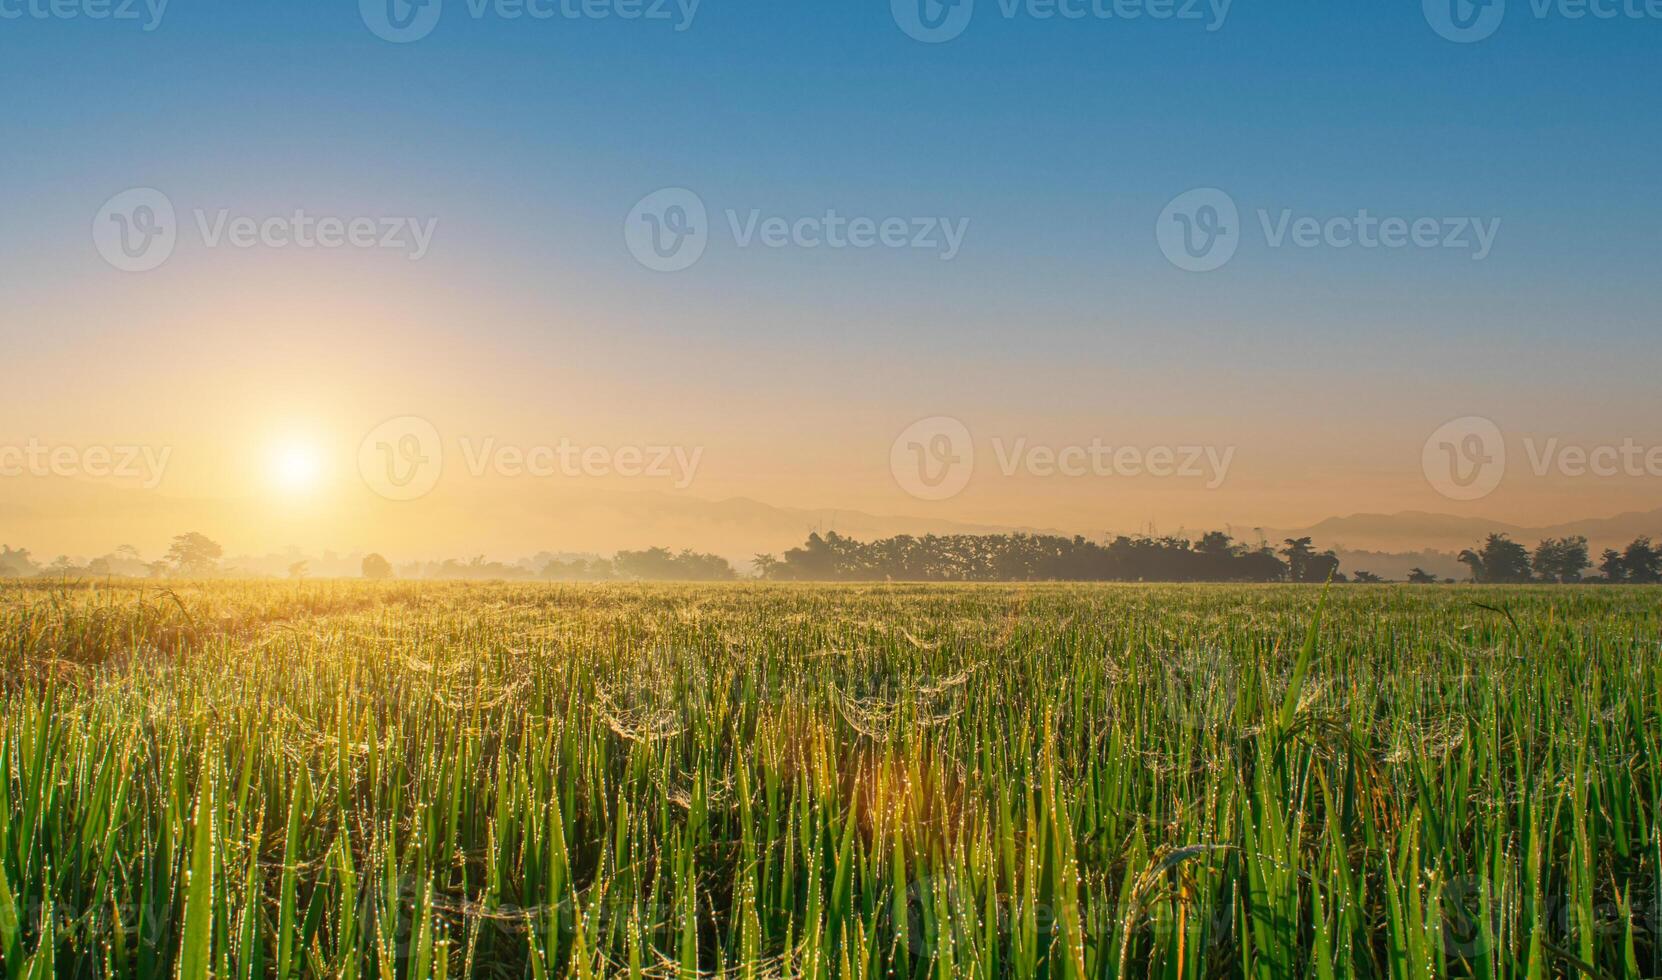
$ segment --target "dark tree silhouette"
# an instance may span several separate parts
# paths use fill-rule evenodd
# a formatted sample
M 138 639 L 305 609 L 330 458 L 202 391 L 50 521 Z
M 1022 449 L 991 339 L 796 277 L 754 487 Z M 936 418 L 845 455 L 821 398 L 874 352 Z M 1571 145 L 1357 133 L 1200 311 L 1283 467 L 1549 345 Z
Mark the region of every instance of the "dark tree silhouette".
M 1196 542 L 1174 537 L 1118 537 L 1103 545 L 1080 536 L 1010 535 L 899 536 L 863 543 L 832 532 L 822 535 L 816 532 L 801 547 L 787 550 L 781 560 L 755 563 L 759 573 L 771 580 L 822 581 L 1166 581 L 1279 582 L 1287 579 L 1288 567 L 1267 547 L 1251 552 L 1222 532 L 1210 532 Z M 1312 556 L 1324 579 L 1328 571 L 1337 567 L 1337 559 L 1329 554 Z
M 1606 582 L 1613 583 L 1621 583 L 1627 581 L 1627 575 L 1622 552 L 1611 549 L 1607 549 L 1602 553 L 1599 568 Z
M 1532 557 L 1532 566 L 1535 573 L 1542 581 L 1562 583 L 1573 583 L 1581 581 L 1584 571 L 1591 566 L 1587 539 L 1583 537 L 1568 537 L 1559 539 L 1546 539 L 1539 543 Z
M 1625 580 L 1637 584 L 1650 584 L 1662 581 L 1662 552 L 1654 545 L 1648 536 L 1636 540 L 1629 545 L 1622 555 L 1622 567 L 1625 573 Z
M 1530 553 L 1522 544 L 1511 541 L 1506 534 L 1490 534 L 1482 548 L 1476 551 L 1468 549 L 1459 555 L 1458 560 L 1471 568 L 1474 581 L 1485 584 L 1525 583 L 1532 581 Z
M 1297 582 L 1310 582 L 1310 563 L 1314 555 L 1311 537 L 1303 537 L 1295 539 L 1286 539 L 1281 553 L 1287 560 L 1292 581 Z

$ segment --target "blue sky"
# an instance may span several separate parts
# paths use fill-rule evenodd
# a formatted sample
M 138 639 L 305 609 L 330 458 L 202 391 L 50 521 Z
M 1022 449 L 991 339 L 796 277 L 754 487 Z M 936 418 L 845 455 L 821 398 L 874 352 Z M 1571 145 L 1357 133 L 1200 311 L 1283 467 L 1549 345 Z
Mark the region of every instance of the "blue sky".
M 362 314 L 279 348 L 270 328 L 219 350 L 291 365 L 400 335 L 426 349 L 466 349 L 449 363 L 455 388 L 534 390 L 556 376 L 604 413 L 651 387 L 749 408 L 798 393 L 804 416 L 838 414 L 840 398 L 881 406 L 898 422 L 946 406 L 998 418 L 1254 416 L 1265 430 L 1298 422 L 1322 440 L 1324 421 L 1398 425 L 1407 444 L 1454 414 L 1499 415 L 1516 428 L 1606 432 L 1623 420 L 1657 417 L 1653 357 L 1662 237 L 1662 120 L 1649 98 L 1662 74 L 1662 18 L 1576 18 L 1513 0 L 1494 36 L 1469 44 L 1440 38 L 1420 4 L 1233 2 L 1224 21 L 1045 19 L 983 0 L 960 37 L 928 45 L 906 35 L 886 0 L 814 4 L 703 0 L 685 31 L 670 21 L 509 18 L 450 0 L 429 36 L 401 45 L 376 37 L 354 3 L 171 0 L 159 24 L 27 16 L 0 20 L 0 206 L 2 332 L 14 351 L 95 369 L 116 350 L 149 357 L 118 325 L 170 345 L 201 340 L 208 296 L 245 316 L 260 303 L 301 319 L 314 292 Z M 86 227 L 105 200 L 128 187 L 158 187 L 186 212 L 430 215 L 441 223 L 432 254 L 418 266 L 379 257 L 321 266 L 285 256 L 207 254 L 195 240 L 150 279 L 115 272 L 90 247 Z M 737 248 L 725 212 L 812 217 L 832 208 L 845 215 L 967 219 L 963 250 L 950 263 L 924 251 Z M 1257 213 L 1344 217 L 1364 208 L 1374 215 L 1499 220 L 1493 251 L 1481 261 L 1442 249 L 1268 248 Z M 695 268 L 670 275 L 645 270 L 624 245 L 622 223 L 638 200 L 664 187 L 689 187 L 709 206 L 712 243 Z M 1228 266 L 1205 274 L 1178 269 L 1156 247 L 1155 221 L 1176 195 L 1220 187 L 1240 206 L 1242 243 Z M 13 416 L 44 419 L 64 386 L 25 380 Z M 27 10 L 30 0 L 0 0 L 0 12 Z
M 5 239 L 38 256 L 60 208 L 76 214 L 119 188 L 147 182 L 208 197 L 306 199 L 322 207 L 345 195 L 452 216 L 451 251 L 542 250 L 587 281 L 631 277 L 614 225 L 637 198 L 664 185 L 690 186 L 721 209 L 965 215 L 973 228 L 961 265 L 942 271 L 907 262 L 785 261 L 785 298 L 792 270 L 835 291 L 852 275 L 965 298 L 965 307 L 1011 297 L 988 277 L 1036 276 L 1049 296 L 1020 295 L 1020 306 L 1054 303 L 1061 316 L 1102 308 L 1104 279 L 1126 313 L 1155 317 L 1174 277 L 1149 250 L 1151 220 L 1173 195 L 1194 186 L 1221 186 L 1251 208 L 1496 215 L 1505 225 L 1493 262 L 1482 268 L 1395 256 L 1245 254 L 1214 286 L 1270 320 L 1253 296 L 1317 275 L 1367 304 L 1412 290 L 1443 302 L 1559 313 L 1553 296 L 1598 304 L 1618 321 L 1651 305 L 1640 281 L 1656 264 L 1658 116 L 1642 94 L 1655 88 L 1662 21 L 1538 19 L 1520 2 L 1493 39 L 1461 46 L 1438 38 L 1415 5 L 1235 3 L 1216 32 L 1201 22 L 1006 19 L 996 0 L 984 0 L 965 34 L 948 44 L 921 45 L 900 32 L 886 3 L 790 4 L 705 0 L 685 32 L 665 22 L 472 18 L 464 0 L 451 0 L 434 33 L 413 45 L 388 45 L 369 32 L 352 3 L 206 4 L 172 0 L 157 31 L 112 21 L 0 20 L 0 79 L 7 89 L 4 192 L 19 215 Z M 704 271 L 717 292 L 769 263 L 755 259 Z

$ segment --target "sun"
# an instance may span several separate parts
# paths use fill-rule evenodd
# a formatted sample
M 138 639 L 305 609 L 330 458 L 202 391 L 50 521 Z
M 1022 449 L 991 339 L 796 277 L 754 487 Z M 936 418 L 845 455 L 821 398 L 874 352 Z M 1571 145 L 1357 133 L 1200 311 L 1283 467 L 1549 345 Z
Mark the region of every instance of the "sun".
M 302 443 L 289 443 L 274 447 L 269 460 L 269 476 L 275 489 L 291 494 L 299 494 L 311 491 L 318 485 L 322 472 L 322 455 L 315 447 Z

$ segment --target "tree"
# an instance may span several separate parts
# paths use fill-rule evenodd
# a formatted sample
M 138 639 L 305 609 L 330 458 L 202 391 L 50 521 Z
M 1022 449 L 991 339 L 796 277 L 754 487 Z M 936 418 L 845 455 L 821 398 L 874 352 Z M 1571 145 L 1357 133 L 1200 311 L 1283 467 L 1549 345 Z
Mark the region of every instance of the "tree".
M 289 579 L 298 580 L 304 579 L 307 575 L 309 570 L 309 561 L 303 560 L 292 563 L 289 567 L 288 572 Z
M 771 553 L 756 554 L 751 561 L 758 578 L 767 579 L 774 577 L 775 570 L 780 566 L 780 561 Z
M 1545 539 L 1538 545 L 1532 558 L 1532 566 L 1537 576 L 1547 582 L 1572 583 L 1581 581 L 1584 570 L 1591 566 L 1587 539 L 1583 537 L 1567 537 L 1559 539 Z
M 1284 580 L 1288 573 L 1287 567 L 1275 553 L 1272 547 L 1266 544 L 1257 551 L 1244 554 L 1239 564 L 1243 580 L 1257 582 L 1279 582 Z
M 217 569 L 219 560 L 223 557 L 223 549 L 217 542 L 197 532 L 189 532 L 174 538 L 166 557 L 181 575 L 203 577 L 212 575 Z
M 31 557 L 29 550 L 25 548 L 13 549 L 9 546 L 0 546 L 0 577 L 28 577 L 33 575 L 38 571 L 38 567 Z
M 373 581 L 383 581 L 393 578 L 393 568 L 389 561 L 383 556 L 378 553 L 371 553 L 362 560 L 361 571 L 364 578 Z
M 1630 544 L 1622 555 L 1622 564 L 1626 577 L 1626 581 L 1643 584 L 1662 582 L 1662 551 L 1653 545 L 1650 537 L 1642 537 Z
M 1357 584 L 1378 584 L 1385 581 L 1382 577 L 1369 571 L 1359 570 L 1355 572 L 1354 580 Z
M 1118 536 L 1105 543 L 1074 536 L 1019 534 L 897 536 L 864 543 L 832 532 L 815 533 L 800 547 L 787 550 L 780 561 L 757 555 L 753 563 L 769 581 L 1164 581 L 1278 582 L 1287 580 L 1288 567 L 1268 544 L 1250 551 L 1223 532 L 1209 532 L 1196 541 L 1178 537 Z M 1338 559 L 1332 552 L 1317 554 L 1310 548 L 1304 571 L 1310 581 L 1345 580 L 1337 572 Z
M 1469 568 L 1472 582 L 1482 583 L 1485 579 L 1485 570 L 1483 560 L 1477 552 L 1471 549 L 1465 549 L 1459 555 L 1457 560 Z
M 1220 531 L 1206 532 L 1194 546 L 1196 552 L 1205 555 L 1220 557 L 1232 556 L 1239 550 L 1228 533 Z
M 703 554 L 684 550 L 677 555 L 660 546 L 643 551 L 619 551 L 614 558 L 614 565 L 617 572 L 625 577 L 649 581 L 712 581 L 731 580 L 737 576 L 727 559 L 711 554 Z
M 1439 580 L 1437 576 L 1424 570 L 1423 568 L 1416 567 L 1411 569 L 1407 580 L 1409 584 L 1416 584 L 1420 585 L 1431 584 L 1437 584 Z
M 1505 534 L 1495 533 L 1490 535 L 1482 548 L 1475 552 L 1467 548 L 1457 559 L 1471 568 L 1474 581 L 1486 584 L 1526 583 L 1532 580 L 1530 554 L 1524 546 L 1512 541 Z
M 1310 564 L 1315 555 L 1310 536 L 1294 539 L 1286 539 L 1281 553 L 1286 559 L 1290 569 L 1291 581 L 1296 582 L 1312 582 Z
M 1627 582 L 1627 574 L 1623 554 L 1613 549 L 1606 549 L 1602 554 L 1599 568 L 1606 581 L 1613 583 Z
M 1306 581 L 1318 583 L 1335 582 L 1345 582 L 1347 578 L 1339 572 L 1340 560 L 1333 551 L 1327 551 L 1309 558 L 1305 567 Z

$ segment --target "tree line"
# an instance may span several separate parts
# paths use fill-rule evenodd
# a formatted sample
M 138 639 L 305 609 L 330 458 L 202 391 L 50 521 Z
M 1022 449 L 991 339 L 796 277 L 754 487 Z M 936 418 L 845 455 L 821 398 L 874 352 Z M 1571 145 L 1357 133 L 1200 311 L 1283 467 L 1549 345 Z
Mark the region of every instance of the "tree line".
M 1389 580 L 1365 570 L 1345 574 L 1334 551 L 1316 551 L 1310 537 L 1288 538 L 1279 549 L 1262 542 L 1256 548 L 1236 541 L 1226 532 L 1212 531 L 1195 540 L 1173 536 L 1119 536 L 1106 543 L 1075 537 L 1016 534 L 999 535 L 897 536 L 864 543 L 834 533 L 811 535 L 802 547 L 789 550 L 780 558 L 768 553 L 752 560 L 760 578 L 778 581 L 1083 581 L 1381 583 Z M 1459 554 L 1477 583 L 1646 584 L 1662 582 L 1662 548 L 1640 537 L 1621 551 L 1605 550 L 1596 577 L 1585 574 L 1593 566 L 1586 537 L 1546 539 L 1532 551 L 1502 534 L 1492 534 L 1482 546 Z M 1453 582 L 1416 566 L 1405 579 L 1410 585 Z
M 1085 538 L 1030 534 L 896 536 L 865 543 L 834 533 L 811 535 L 802 547 L 790 549 L 780 558 L 767 553 L 754 557 L 753 564 L 761 578 L 777 581 L 904 581 L 979 582 L 1012 581 L 1310 582 L 1343 581 L 1338 557 L 1331 551 L 1317 551 L 1309 537 L 1287 539 L 1279 550 L 1265 543 L 1253 548 L 1238 542 L 1225 532 L 1213 531 L 1196 540 L 1172 536 L 1120 536 L 1105 544 Z
M 727 559 L 713 554 L 657 547 L 636 551 L 619 551 L 612 558 L 532 559 L 513 565 L 478 556 L 469 560 L 453 559 L 409 563 L 397 568 L 379 552 L 363 556 L 360 565 L 361 576 L 371 580 L 388 580 L 393 578 L 492 581 L 545 579 L 555 581 L 721 581 L 738 579 L 738 573 Z M 166 555 L 156 561 L 145 561 L 135 548 L 125 545 L 108 555 L 86 561 L 62 556 L 43 566 L 26 550 L 0 545 L 0 578 L 194 578 L 245 577 L 247 572 L 226 565 L 224 548 L 215 540 L 197 531 L 175 536 Z M 303 579 L 310 575 L 309 561 L 299 560 L 288 565 L 288 578 Z
M 1649 537 L 1638 538 L 1621 550 L 1607 549 L 1601 554 L 1596 577 L 1585 574 L 1594 567 L 1587 539 L 1579 536 L 1542 540 L 1533 551 L 1503 534 L 1491 534 L 1481 548 L 1464 550 L 1458 559 L 1470 569 L 1473 581 L 1494 584 L 1542 582 L 1549 583 L 1649 584 L 1662 583 L 1662 547 L 1653 544 Z
M 803 545 L 782 554 L 757 554 L 752 561 L 754 576 L 767 581 L 846 582 L 894 581 L 945 582 L 1061 581 L 1301 583 L 1389 581 L 1362 569 L 1346 575 L 1334 550 L 1318 551 L 1310 537 L 1287 538 L 1278 549 L 1264 542 L 1251 547 L 1218 530 L 1194 539 L 1177 536 L 1118 536 L 1105 543 L 1077 536 L 1019 534 L 894 536 L 863 543 L 835 532 L 811 534 Z M 515 565 L 475 558 L 409 564 L 397 569 L 379 553 L 363 557 L 360 574 L 368 579 L 546 580 L 572 582 L 645 581 L 720 582 L 741 577 L 727 559 L 714 554 L 658 547 L 617 553 L 612 557 L 539 558 Z M 1662 584 L 1662 548 L 1643 536 L 1620 550 L 1606 549 L 1595 567 L 1586 537 L 1548 538 L 1531 549 L 1499 532 L 1458 555 L 1474 582 L 1486 584 Z M 209 578 L 224 575 L 222 546 L 203 534 L 192 532 L 177 536 L 164 558 L 146 563 L 130 545 L 80 566 L 63 557 L 43 567 L 27 551 L 0 545 L 0 577 L 90 577 Z M 1417 567 L 1405 579 L 1410 584 L 1453 582 Z M 306 578 L 309 563 L 300 560 L 289 567 L 289 578 Z

